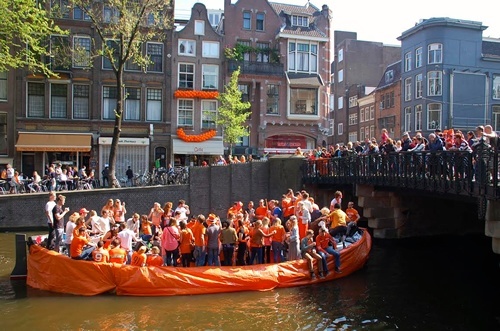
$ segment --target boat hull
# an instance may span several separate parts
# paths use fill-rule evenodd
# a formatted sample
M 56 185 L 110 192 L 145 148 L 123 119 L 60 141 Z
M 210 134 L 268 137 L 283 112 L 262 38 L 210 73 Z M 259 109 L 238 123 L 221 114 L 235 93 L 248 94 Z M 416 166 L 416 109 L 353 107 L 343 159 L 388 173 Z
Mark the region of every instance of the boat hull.
M 192 267 L 188 268 L 158 267 L 139 267 L 109 263 L 97 263 L 86 261 L 73 260 L 65 256 L 37 245 L 31 245 L 27 263 L 28 267 L 27 284 L 34 288 L 60 293 L 87 296 L 91 296 L 111 292 L 118 295 L 139 296 L 159 296 L 192 295 L 248 291 L 266 291 L 278 288 L 291 287 L 312 284 L 331 280 L 346 276 L 363 267 L 369 257 L 372 241 L 370 234 L 365 229 L 362 236 L 358 241 L 341 251 L 341 273 L 334 273 L 334 261 L 331 256 L 328 261 L 329 274 L 324 278 L 311 279 L 306 259 L 273 264 L 264 264 L 236 267 Z

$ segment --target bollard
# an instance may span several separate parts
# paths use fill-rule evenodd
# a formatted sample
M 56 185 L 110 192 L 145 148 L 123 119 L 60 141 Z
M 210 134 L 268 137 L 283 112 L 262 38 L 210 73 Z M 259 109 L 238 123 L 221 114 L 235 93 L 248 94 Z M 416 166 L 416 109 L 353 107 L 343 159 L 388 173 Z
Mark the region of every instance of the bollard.
M 25 279 L 27 276 L 27 253 L 26 234 L 16 234 L 15 244 L 16 248 L 16 260 L 14 268 L 10 276 L 10 279 Z

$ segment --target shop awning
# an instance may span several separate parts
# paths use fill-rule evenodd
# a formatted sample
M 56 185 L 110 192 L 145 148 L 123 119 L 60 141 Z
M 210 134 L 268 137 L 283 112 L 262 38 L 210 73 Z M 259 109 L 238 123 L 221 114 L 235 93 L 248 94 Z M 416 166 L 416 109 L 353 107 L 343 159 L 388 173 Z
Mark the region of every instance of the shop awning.
M 287 72 L 286 74 L 289 85 L 293 87 L 305 87 L 303 88 L 319 87 L 323 85 L 322 79 L 321 78 L 318 74 L 314 74 L 296 73 Z
M 224 148 L 222 140 L 214 138 L 206 141 L 200 142 L 185 142 L 182 140 L 174 137 L 173 142 L 173 154 L 200 155 L 222 155 L 224 152 Z
M 83 133 L 79 134 L 65 133 L 36 133 L 25 132 L 19 133 L 19 137 L 15 146 L 17 151 L 58 152 L 90 152 L 92 145 L 92 134 L 88 133 L 88 134 Z

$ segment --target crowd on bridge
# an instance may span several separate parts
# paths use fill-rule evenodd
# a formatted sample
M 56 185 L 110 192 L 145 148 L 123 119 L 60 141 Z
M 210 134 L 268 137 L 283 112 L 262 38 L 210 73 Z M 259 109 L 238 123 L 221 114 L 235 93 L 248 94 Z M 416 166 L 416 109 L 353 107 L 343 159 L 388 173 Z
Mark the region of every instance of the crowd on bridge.
M 260 199 L 256 206 L 252 200 L 245 205 L 240 201 L 235 201 L 225 215 L 206 214 L 191 215 L 191 211 L 185 200 L 179 200 L 175 207 L 171 201 L 162 205 L 154 201 L 152 208 L 144 213 L 134 212 L 127 217 L 128 212 L 125 203 L 117 199 L 109 199 L 99 212 L 82 207 L 78 212 L 71 213 L 65 206 L 66 197 L 53 191 L 49 192 L 49 200 L 46 204 L 45 211 L 49 232 L 45 246 L 77 260 L 91 260 L 95 262 L 109 262 L 139 266 L 223 266 L 275 263 L 303 258 L 307 260 L 312 278 L 316 278 L 315 265 L 318 269 L 317 276 L 324 277 L 328 273 L 327 260 L 334 259 L 334 272 L 341 273 L 340 251 L 361 237 L 356 224 L 361 217 L 351 201 L 344 212 L 341 208 L 343 194 L 338 190 L 330 205 L 320 208 L 308 192 L 289 189 L 279 200 Z

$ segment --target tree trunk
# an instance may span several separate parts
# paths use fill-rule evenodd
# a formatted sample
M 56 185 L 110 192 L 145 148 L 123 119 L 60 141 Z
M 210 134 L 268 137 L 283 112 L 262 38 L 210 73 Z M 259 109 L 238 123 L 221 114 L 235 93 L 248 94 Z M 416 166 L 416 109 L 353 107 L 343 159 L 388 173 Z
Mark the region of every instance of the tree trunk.
M 117 154 L 118 142 L 120 137 L 124 105 L 123 76 L 123 70 L 119 69 L 116 75 L 117 79 L 117 102 L 115 118 L 115 122 L 112 141 L 110 149 L 109 160 L 109 183 L 110 187 L 117 188 L 121 186 L 116 176 L 116 166 Z

